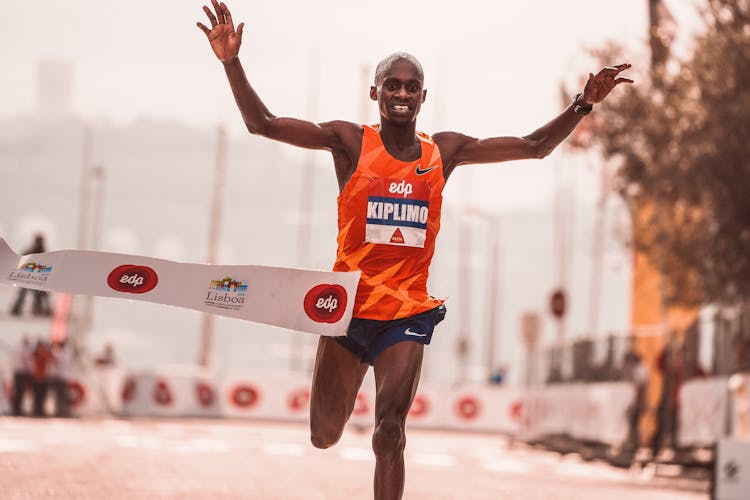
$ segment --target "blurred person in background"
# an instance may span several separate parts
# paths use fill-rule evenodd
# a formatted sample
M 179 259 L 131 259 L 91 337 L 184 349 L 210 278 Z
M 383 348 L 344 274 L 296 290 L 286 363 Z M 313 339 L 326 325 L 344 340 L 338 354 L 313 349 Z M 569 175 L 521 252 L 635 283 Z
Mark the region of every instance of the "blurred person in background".
M 624 356 L 623 367 L 623 380 L 632 382 L 634 389 L 634 396 L 632 401 L 627 410 L 628 428 L 628 435 L 625 448 L 626 453 L 632 457 L 636 452 L 640 445 L 641 436 L 640 431 L 640 424 L 641 418 L 647 407 L 647 392 L 649 380 L 648 368 L 643 362 L 640 356 L 635 351 L 630 351 Z
M 500 385 L 504 383 L 506 379 L 508 371 L 508 366 L 503 364 L 493 369 L 489 377 L 488 382 L 495 385 Z
M 36 344 L 33 354 L 33 385 L 34 389 L 33 416 L 38 417 L 45 416 L 45 405 L 49 386 L 48 375 L 49 366 L 51 362 L 51 352 L 49 344 L 39 339 Z
M 18 416 L 22 415 L 23 411 L 23 401 L 26 393 L 34 390 L 34 377 L 33 373 L 34 361 L 34 356 L 31 342 L 28 336 L 25 334 L 13 355 L 13 392 L 12 407 L 13 415 Z
M 682 355 L 676 332 L 672 332 L 670 337 L 657 359 L 657 368 L 662 377 L 662 386 L 660 398 L 657 409 L 656 431 L 653 438 L 652 449 L 654 460 L 668 461 L 672 459 L 677 442 L 679 410 L 680 406 L 679 395 L 684 376 Z
M 33 294 L 32 315 L 37 316 L 52 316 L 52 310 L 50 306 L 48 291 L 39 290 L 29 290 L 25 288 L 19 288 L 18 294 L 15 302 L 11 309 L 12 316 L 21 316 L 26 295 L 29 291 Z M 23 255 L 42 253 L 46 251 L 45 239 L 42 234 L 36 233 L 33 244 L 23 251 Z
M 457 166 L 472 163 L 492 163 L 545 156 L 561 143 L 596 103 L 604 99 L 617 84 L 633 81 L 619 76 L 630 64 L 604 68 L 596 75 L 590 74 L 584 90 L 562 114 L 528 136 L 479 139 L 455 132 L 441 132 L 431 137 L 416 130 L 416 118 L 426 97 L 422 66 L 413 56 L 403 53 L 392 54 L 379 63 L 368 95 L 379 104 L 380 125 L 365 125 L 344 121 L 317 123 L 272 115 L 250 84 L 238 57 L 244 22 L 235 29 L 231 14 L 225 4 L 212 0 L 213 9 L 203 6 L 211 28 L 197 22 L 223 66 L 239 110 L 250 133 L 305 148 L 328 150 L 332 155 L 340 192 L 338 199 L 339 236 L 334 271 L 361 271 L 352 320 L 345 337 L 320 337 L 313 373 L 310 409 L 311 442 L 318 448 L 327 448 L 338 442 L 354 407 L 358 391 L 369 365 L 373 366 L 376 385 L 375 422 L 372 444 L 376 459 L 374 487 L 376 499 L 401 499 L 404 486 L 405 421 L 418 385 L 425 345 L 430 343 L 434 328 L 445 317 L 444 301 L 430 296 L 425 287 L 439 227 L 443 185 Z
M 73 353 L 66 341 L 61 341 L 53 344 L 51 351 L 51 357 L 48 372 L 48 379 L 49 389 L 53 392 L 55 400 L 55 416 L 60 417 L 70 417 L 70 408 L 68 394 L 68 382 L 72 373 L 73 363 Z
M 113 346 L 111 342 L 107 342 L 104 346 L 102 351 L 95 359 L 95 364 L 98 366 L 111 366 L 116 363 L 116 359 Z

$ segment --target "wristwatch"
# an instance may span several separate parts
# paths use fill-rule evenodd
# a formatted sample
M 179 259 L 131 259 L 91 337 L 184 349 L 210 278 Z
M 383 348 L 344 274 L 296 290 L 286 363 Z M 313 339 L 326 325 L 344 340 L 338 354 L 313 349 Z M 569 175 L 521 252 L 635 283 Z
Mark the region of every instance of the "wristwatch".
M 583 104 L 583 93 L 579 93 L 574 97 L 572 105 L 574 112 L 580 115 L 586 115 L 590 113 L 593 108 L 593 104 Z

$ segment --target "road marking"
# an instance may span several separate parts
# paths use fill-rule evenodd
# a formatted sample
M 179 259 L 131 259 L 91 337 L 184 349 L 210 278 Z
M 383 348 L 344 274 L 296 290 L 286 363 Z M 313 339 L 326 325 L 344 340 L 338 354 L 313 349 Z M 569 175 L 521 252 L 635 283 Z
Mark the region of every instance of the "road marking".
M 419 465 L 439 467 L 454 467 L 457 463 L 457 459 L 452 455 L 437 453 L 416 453 L 408 457 L 409 461 Z
M 262 447 L 263 452 L 268 455 L 277 456 L 303 456 L 305 453 L 305 449 L 302 445 L 289 443 L 270 443 Z
M 220 439 L 202 438 L 194 438 L 183 441 L 178 441 L 173 443 L 172 448 L 175 452 L 184 454 L 217 452 L 221 453 L 230 451 L 232 446 L 225 440 Z
M 374 456 L 372 450 L 368 448 L 364 448 L 346 447 L 347 448 L 342 448 L 339 452 L 340 457 L 347 460 L 362 461 L 374 461 Z
M 495 458 L 482 461 L 481 466 L 486 469 L 498 472 L 516 474 L 521 474 L 530 472 L 531 468 L 530 464 L 521 461 L 517 459 L 503 458 Z
M 579 477 L 599 480 L 622 481 L 626 481 L 630 480 L 630 475 L 627 470 L 619 471 L 610 469 L 606 467 L 597 467 L 581 463 L 562 463 L 553 469 L 553 472 L 561 475 L 573 477 Z
M 39 448 L 30 442 L 21 440 L 5 439 L 0 439 L 0 453 L 13 452 L 26 452 L 35 451 Z

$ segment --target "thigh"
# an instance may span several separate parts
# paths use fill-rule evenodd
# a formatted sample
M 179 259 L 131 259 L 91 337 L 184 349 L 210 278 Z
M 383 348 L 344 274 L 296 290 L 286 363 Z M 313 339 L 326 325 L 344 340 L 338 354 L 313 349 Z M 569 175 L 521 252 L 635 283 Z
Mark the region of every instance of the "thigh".
M 311 426 L 326 424 L 337 426 L 343 426 L 348 419 L 354 406 L 355 400 L 365 374 L 369 366 L 361 362 L 360 358 L 339 344 L 331 337 L 321 336 L 319 341 L 314 368 L 312 383 L 310 408 Z
M 421 343 L 410 341 L 405 341 L 392 345 L 385 350 L 375 359 L 374 370 L 376 385 L 376 419 L 389 418 L 405 419 L 411 405 L 419 383 L 424 347 Z

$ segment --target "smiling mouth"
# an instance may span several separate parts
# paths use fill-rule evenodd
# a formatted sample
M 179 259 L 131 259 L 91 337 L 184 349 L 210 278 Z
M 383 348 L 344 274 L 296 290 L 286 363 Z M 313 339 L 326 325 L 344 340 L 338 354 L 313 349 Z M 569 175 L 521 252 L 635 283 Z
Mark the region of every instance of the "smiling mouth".
M 411 110 L 410 106 L 406 105 L 399 104 L 395 104 L 391 106 L 391 109 L 397 113 L 407 113 Z

